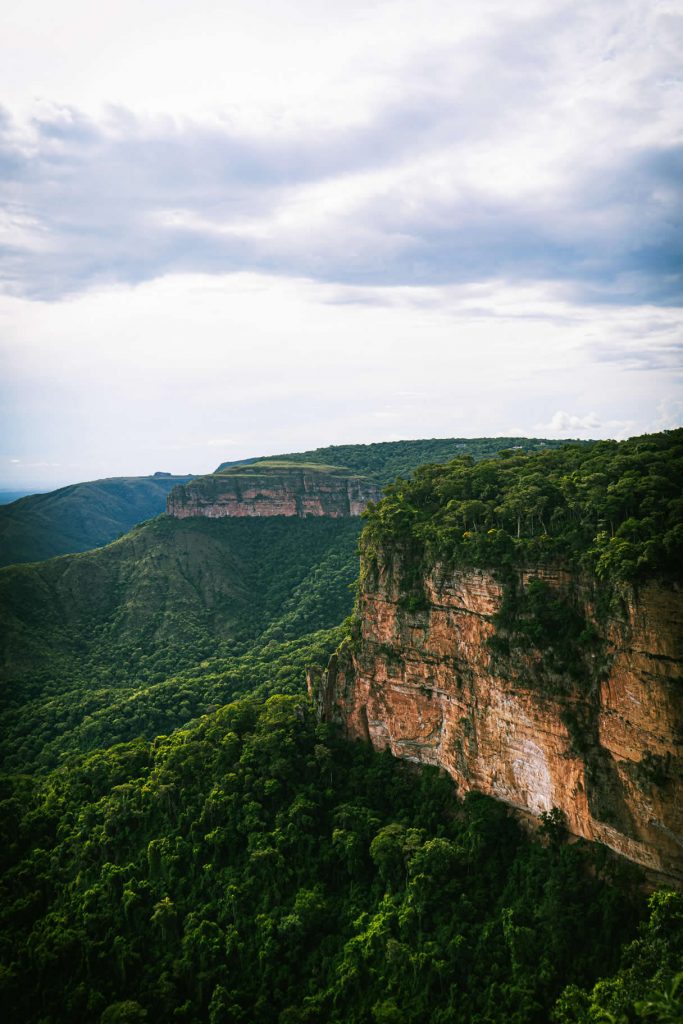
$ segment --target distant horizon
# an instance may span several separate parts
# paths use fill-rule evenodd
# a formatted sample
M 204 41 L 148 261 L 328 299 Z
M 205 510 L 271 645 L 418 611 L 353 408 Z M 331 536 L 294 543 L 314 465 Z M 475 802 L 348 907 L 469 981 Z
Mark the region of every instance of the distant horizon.
M 549 438 L 538 435 L 506 434 L 491 433 L 487 434 L 468 435 L 462 434 L 441 437 L 433 436 L 393 438 L 370 441 L 342 441 L 316 445 L 291 451 L 281 450 L 221 459 L 210 467 L 194 472 L 187 472 L 158 469 L 140 472 L 103 473 L 95 476 L 68 479 L 62 482 L 34 483 L 19 487 L 0 482 L 0 504 L 11 503 L 3 499 L 3 495 L 14 494 L 18 496 L 12 500 L 35 494 L 48 493 L 79 484 L 111 479 L 144 478 L 153 477 L 156 473 L 167 474 L 173 477 L 194 477 L 207 475 L 216 471 L 218 467 L 224 463 L 237 463 L 307 452 L 329 447 L 342 447 L 346 445 L 366 445 L 396 443 L 403 441 L 454 440 L 472 441 L 500 437 L 543 441 L 592 443 L 603 440 L 627 440 L 606 437 L 600 438 L 579 438 L 570 436 L 559 438 Z M 667 429 L 679 428 L 675 426 Z

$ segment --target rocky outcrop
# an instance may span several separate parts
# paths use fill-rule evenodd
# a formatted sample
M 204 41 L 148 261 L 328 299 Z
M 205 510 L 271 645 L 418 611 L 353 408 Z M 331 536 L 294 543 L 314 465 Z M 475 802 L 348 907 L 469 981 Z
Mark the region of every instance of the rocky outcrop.
M 421 593 L 406 596 L 404 567 L 395 559 L 365 570 L 356 636 L 339 650 L 323 677 L 311 682 L 324 720 L 339 722 L 350 737 L 364 738 L 404 759 L 444 767 L 462 792 L 477 790 L 535 815 L 560 807 L 571 833 L 602 843 L 643 866 L 680 882 L 683 878 L 683 604 L 680 589 L 651 583 L 602 608 L 592 581 L 554 570 L 516 573 L 504 587 L 491 572 L 435 568 L 422 582 Z M 513 590 L 523 602 L 532 578 L 542 580 L 541 596 L 568 612 L 560 646 L 524 639 L 519 630 L 526 613 L 505 627 L 504 600 Z
M 195 480 L 184 486 L 175 488 L 168 496 L 167 513 L 177 518 L 200 516 L 212 517 L 323 516 L 335 518 L 360 516 L 368 503 L 379 499 L 379 488 L 373 481 L 334 467 L 299 466 L 295 464 L 263 463 L 241 466 Z

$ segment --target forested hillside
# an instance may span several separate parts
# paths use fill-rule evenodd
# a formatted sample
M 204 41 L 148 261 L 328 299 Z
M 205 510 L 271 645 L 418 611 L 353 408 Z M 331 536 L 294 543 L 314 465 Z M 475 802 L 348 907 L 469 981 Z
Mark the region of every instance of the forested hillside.
M 544 1024 L 548 1022 L 654 1019 L 633 1006 L 639 1000 L 664 1001 L 682 954 L 682 899 L 672 893 L 654 897 L 650 922 L 627 951 L 644 910 L 630 871 L 605 859 L 597 848 L 563 843 L 561 826 L 549 817 L 537 842 L 525 838 L 502 805 L 474 796 L 458 808 L 449 782 L 432 769 L 418 773 L 361 745 L 341 744 L 315 722 L 301 698 L 273 697 L 265 706 L 251 699 L 220 709 L 189 729 L 148 744 L 140 741 L 91 756 L 42 779 L 19 778 L 7 784 L 1 819 L 5 868 L 2 901 L 3 1000 L 15 1021 L 190 1022 L 393 1024 Z M 624 970 L 589 996 L 595 977 L 615 972 L 623 955 Z M 616 1016 L 585 1013 L 591 1000 Z
M 496 458 L 476 462 L 466 455 L 444 466 L 422 466 L 410 480 L 400 480 L 386 488 L 386 498 L 369 515 L 363 543 L 370 557 L 373 546 L 398 547 L 410 552 L 413 562 L 443 560 L 451 564 L 503 569 L 511 565 L 555 564 L 586 569 L 602 580 L 632 580 L 656 576 L 680 580 L 683 566 L 683 428 L 621 441 L 605 441 L 587 445 L 567 445 L 559 450 L 532 453 L 505 451 Z
M 306 667 L 324 663 L 349 632 L 360 523 L 353 519 L 172 519 L 161 515 L 103 549 L 0 570 L 3 693 L 0 825 L 3 877 L 0 887 L 0 1001 L 16 1024 L 166 1024 L 169 1020 L 195 1024 L 627 1024 L 683 1021 L 678 973 L 683 969 L 683 899 L 666 889 L 646 900 L 639 871 L 596 845 L 567 841 L 561 813 L 546 814 L 532 839 L 502 805 L 476 795 L 461 801 L 447 777 L 346 742 L 316 720 L 303 692 Z M 368 517 L 363 543 L 368 559 L 378 544 L 412 553 L 405 582 L 408 602 L 424 558 L 504 569 L 527 560 L 569 562 L 610 582 L 679 576 L 681 431 L 630 441 L 527 452 L 515 447 L 494 458 L 460 458 L 397 482 Z M 566 624 L 540 601 L 516 625 L 562 633 Z M 333 455 L 356 472 L 386 473 L 373 462 L 378 446 L 350 446 L 368 451 Z M 406 475 L 415 470 L 405 449 L 394 452 Z
M 268 460 L 341 466 L 360 474 L 369 474 L 383 484 L 389 483 L 399 476 L 408 476 L 420 465 L 447 462 L 460 455 L 468 455 L 476 459 L 490 458 L 503 449 L 527 452 L 556 448 L 566 445 L 568 441 L 531 438 L 500 437 L 496 438 L 458 438 L 396 441 L 365 444 L 333 445 L 303 452 L 267 456 Z M 242 465 L 247 461 L 261 461 L 256 459 L 235 463 L 223 462 L 215 472 L 219 472 L 234 465 Z
M 167 494 L 174 486 L 191 480 L 190 476 L 159 476 L 114 478 L 76 484 L 46 493 L 27 496 L 0 507 L 0 566 L 16 563 L 34 562 L 67 553 L 83 551 L 109 543 L 138 523 L 165 512 Z
M 303 687 L 307 660 L 325 660 L 339 636 L 332 631 L 350 613 L 353 602 L 352 586 L 358 574 L 357 541 L 360 529 L 359 519 L 191 519 L 180 521 L 164 516 L 139 527 L 107 548 L 24 566 L 13 566 L 0 570 L 0 649 L 2 685 L 2 749 L 13 768 L 51 764 L 65 750 L 94 748 L 141 734 L 149 738 L 182 724 L 209 707 L 263 684 Z M 190 673 L 194 683 L 179 678 Z
M 339 639 L 338 627 L 353 607 L 352 585 L 358 576 L 357 538 L 361 527 L 357 520 L 320 520 L 190 519 L 180 522 L 161 515 L 101 549 L 33 564 L 10 566 L 0 570 L 0 677 L 2 683 L 0 756 L 11 770 L 52 766 L 65 756 L 139 736 L 149 737 L 181 726 L 215 705 L 255 689 L 265 693 L 302 691 L 307 658 L 324 663 Z M 111 502 L 132 518 L 142 514 L 140 481 L 111 480 L 26 499 L 28 519 L 49 535 L 49 520 L 37 518 L 39 512 L 85 523 L 80 539 L 91 537 L 105 519 L 112 527 Z M 480 456 L 514 440 L 535 449 L 552 442 L 500 439 L 456 441 L 394 442 L 376 445 L 336 446 L 311 453 L 311 465 L 325 465 L 330 457 L 344 458 L 354 471 L 365 470 L 385 480 L 399 467 L 410 473 L 424 457 L 445 458 L 463 443 Z M 147 481 L 159 499 L 178 479 L 159 477 Z M 299 460 L 290 454 L 285 465 Z
M 174 476 L 160 474 L 147 477 L 114 478 L 75 484 L 47 493 L 30 495 L 0 507 L 0 566 L 38 561 L 62 554 L 84 551 L 110 543 L 137 524 L 165 512 L 167 495 L 172 488 L 190 480 L 192 476 Z M 276 458 L 292 463 L 330 464 L 373 476 L 381 483 L 388 483 L 397 476 L 410 474 L 418 465 L 429 462 L 443 462 L 466 452 L 477 458 L 487 457 L 506 447 L 528 450 L 556 447 L 566 442 L 519 438 L 484 438 L 389 442 L 366 445 L 337 445 L 302 453 L 289 453 Z M 222 463 L 217 470 L 265 460 L 255 458 Z

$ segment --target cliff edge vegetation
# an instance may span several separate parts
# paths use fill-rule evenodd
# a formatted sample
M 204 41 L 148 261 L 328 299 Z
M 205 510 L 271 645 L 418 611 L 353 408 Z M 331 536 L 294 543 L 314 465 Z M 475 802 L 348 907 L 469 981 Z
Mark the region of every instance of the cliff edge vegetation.
M 421 466 L 410 480 L 400 479 L 386 489 L 386 499 L 366 513 L 364 552 L 371 561 L 373 548 L 401 548 L 417 561 L 501 570 L 508 566 L 559 565 L 590 570 L 602 581 L 631 581 L 654 576 L 680 581 L 683 577 L 683 428 L 621 441 L 604 441 L 530 453 L 506 449 L 493 458 L 477 462 L 465 455 L 445 465 Z
M 536 817 L 559 808 L 571 833 L 605 845 L 678 885 L 683 879 L 683 774 L 683 547 L 683 430 L 619 442 L 603 442 L 528 455 L 504 451 L 494 460 L 457 459 L 444 466 L 428 466 L 389 487 L 382 502 L 369 508 L 361 541 L 361 583 L 352 640 L 343 646 L 316 688 L 322 718 L 339 723 L 348 736 L 362 738 L 407 760 L 444 767 L 462 792 L 481 791 Z
M 257 467 L 265 462 L 282 464 L 301 463 L 320 468 L 330 465 L 342 465 L 357 475 L 370 475 L 383 484 L 390 483 L 398 477 L 409 475 L 420 465 L 446 462 L 463 455 L 479 460 L 492 457 L 500 450 L 509 449 L 518 452 L 530 452 L 556 449 L 567 444 L 566 440 L 519 437 L 498 437 L 470 438 L 439 438 L 339 445 L 332 445 L 302 452 L 275 455 L 265 459 L 244 460 L 237 463 L 224 462 L 216 469 L 217 474 L 234 467 L 251 464 Z M 579 445 L 586 442 L 574 441 Z

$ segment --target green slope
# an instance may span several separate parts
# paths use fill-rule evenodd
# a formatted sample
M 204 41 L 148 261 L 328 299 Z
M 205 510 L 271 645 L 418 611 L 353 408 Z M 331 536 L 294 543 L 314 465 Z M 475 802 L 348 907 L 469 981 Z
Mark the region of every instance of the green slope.
M 43 494 L 33 494 L 0 507 L 0 566 L 37 561 L 68 553 L 83 551 L 109 543 L 138 523 L 165 512 L 167 494 L 174 486 L 189 481 L 191 476 L 150 476 L 113 478 L 76 484 Z
M 361 524 L 356 520 L 276 518 L 174 519 L 161 515 L 105 548 L 35 564 L 0 569 L 0 673 L 4 710 L 1 754 L 12 769 L 53 766 L 63 755 L 170 730 L 254 687 L 264 692 L 303 690 L 306 661 L 323 661 L 340 635 L 334 630 L 350 612 L 358 564 L 356 549 Z M 636 572 L 672 573 L 680 564 L 680 430 L 622 443 L 610 442 L 565 447 L 562 451 L 516 452 L 489 462 L 462 460 L 418 471 L 413 482 L 397 484 L 369 517 L 364 542 L 369 553 L 375 546 L 411 548 L 412 564 L 437 558 L 470 564 L 505 565 L 514 560 L 587 559 L 600 573 L 618 577 Z M 541 624 L 554 629 L 550 607 Z
M 243 466 L 247 462 L 305 463 L 311 465 L 345 467 L 355 473 L 372 475 L 381 483 L 387 483 L 399 476 L 408 476 L 420 465 L 430 463 L 443 463 L 462 455 L 470 455 L 476 459 L 491 457 L 499 451 L 512 448 L 521 451 L 535 451 L 562 447 L 570 442 L 563 440 L 553 440 L 533 438 L 499 437 L 495 438 L 460 438 L 411 440 L 365 444 L 334 445 L 303 452 L 276 455 L 263 459 L 244 460 L 234 463 L 225 461 L 214 472 L 221 473 L 233 467 Z
M 235 476 L 248 479 L 263 476 L 266 480 L 270 475 L 286 471 L 292 473 L 296 471 L 314 471 L 329 477 L 345 479 L 351 477 L 363 476 L 344 466 L 314 461 L 299 461 L 294 455 L 277 459 L 262 459 L 246 464 L 242 463 L 225 465 L 210 476 L 212 478 L 219 473 L 223 477 L 230 477 Z
M 175 519 L 163 516 L 138 527 L 119 541 L 95 551 L 0 570 L 0 672 L 3 696 L 3 750 L 13 768 L 54 763 L 59 754 L 74 748 L 73 736 L 82 735 L 75 749 L 86 749 L 142 734 L 150 736 L 186 722 L 211 704 L 223 703 L 247 688 L 245 673 L 248 668 L 252 685 L 271 683 L 265 665 L 272 665 L 272 675 L 303 688 L 306 663 L 301 652 L 308 649 L 309 665 L 320 646 L 323 660 L 340 636 L 322 633 L 334 628 L 352 611 L 352 585 L 358 574 L 357 542 L 360 529 L 359 520 L 275 518 L 269 519 Z M 189 683 L 176 677 L 191 670 L 197 681 L 188 704 Z M 153 697 L 139 704 L 139 695 L 156 686 Z M 145 706 L 145 716 L 136 720 L 136 709 Z
M 0 776 L 0 1001 L 16 1024 L 183 1022 L 190 1024 L 424 1024 L 590 1024 L 595 1021 L 683 1020 L 681 999 L 669 994 L 683 955 L 683 903 L 674 892 L 653 895 L 650 921 L 631 944 L 643 906 L 637 870 L 612 862 L 600 847 L 564 843 L 560 824 L 546 820 L 536 842 L 523 835 L 502 805 L 475 796 L 457 804 L 448 778 L 337 740 L 301 698 L 306 666 L 323 662 L 344 634 L 357 570 L 358 521 L 321 519 L 171 519 L 162 515 L 102 549 L 0 570 L 2 708 L 0 755 L 16 776 Z M 584 552 L 608 507 L 625 500 L 628 516 L 615 519 L 611 574 L 668 553 L 679 540 L 673 503 L 678 457 L 658 436 L 615 449 L 609 445 L 540 460 L 542 480 L 535 476 L 536 456 L 428 470 L 395 488 L 370 518 L 366 542 L 413 547 L 418 561 L 433 554 L 474 564 L 490 555 L 482 520 L 491 515 L 506 558 L 532 556 L 542 537 L 551 537 L 553 553 Z M 372 463 L 378 446 L 349 446 L 345 459 L 338 448 L 303 454 L 312 463 L 343 462 L 356 472 L 387 473 Z M 538 517 L 571 482 L 578 488 L 568 521 L 559 498 L 551 534 L 540 533 Z M 413 455 L 398 447 L 393 467 L 408 476 Z

